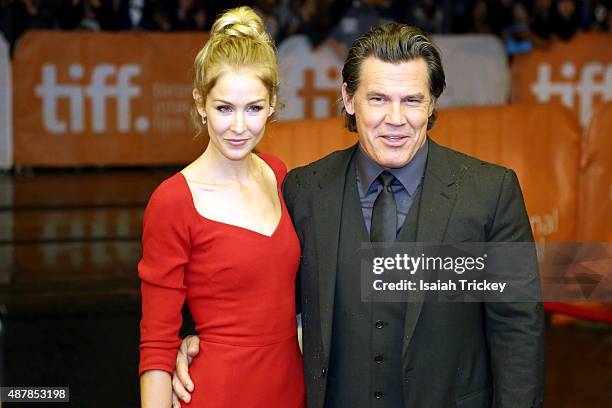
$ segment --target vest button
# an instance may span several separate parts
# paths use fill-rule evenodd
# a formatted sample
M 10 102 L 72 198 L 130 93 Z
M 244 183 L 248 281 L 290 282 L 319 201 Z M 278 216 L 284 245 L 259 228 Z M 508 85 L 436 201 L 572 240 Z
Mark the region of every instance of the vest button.
M 382 329 L 384 325 L 384 322 L 380 320 L 379 320 L 375 322 L 375 325 L 376 329 Z
M 383 356 L 381 355 L 376 355 L 374 358 L 374 362 L 377 364 L 382 364 L 384 360 Z
M 383 395 L 383 393 L 379 391 L 375 392 L 374 393 L 374 397 L 377 399 L 382 399 Z
M 321 371 L 321 376 L 322 378 L 326 377 L 327 370 L 326 368 L 322 368 Z

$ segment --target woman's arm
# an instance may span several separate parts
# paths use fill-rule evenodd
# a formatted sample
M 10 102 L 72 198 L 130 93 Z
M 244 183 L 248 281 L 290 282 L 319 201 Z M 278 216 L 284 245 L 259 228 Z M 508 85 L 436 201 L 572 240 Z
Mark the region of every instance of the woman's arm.
M 138 271 L 141 282 L 142 319 L 140 326 L 140 363 L 139 367 L 142 407 L 157 407 L 170 408 L 172 404 L 172 391 L 171 378 L 181 340 L 178 335 L 182 320 L 181 311 L 186 298 L 185 270 L 190 254 L 190 236 L 184 201 L 183 193 L 174 182 L 177 179 L 170 179 L 161 184 L 152 195 L 144 214 L 142 239 L 143 255 L 138 265 Z
M 171 377 L 168 372 L 161 370 L 148 370 L 143 373 L 140 378 L 141 408 L 168 408 L 172 406 L 172 392 Z

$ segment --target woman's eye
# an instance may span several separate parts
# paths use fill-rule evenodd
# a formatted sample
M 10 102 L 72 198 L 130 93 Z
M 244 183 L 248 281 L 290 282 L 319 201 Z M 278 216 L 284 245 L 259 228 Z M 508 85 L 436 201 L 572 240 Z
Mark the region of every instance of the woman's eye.
M 231 111 L 230 107 L 226 105 L 221 105 L 216 107 L 217 110 L 222 113 L 227 113 Z
M 264 108 L 263 106 L 259 105 L 254 105 L 249 107 L 249 111 L 254 112 L 259 112 L 263 110 Z

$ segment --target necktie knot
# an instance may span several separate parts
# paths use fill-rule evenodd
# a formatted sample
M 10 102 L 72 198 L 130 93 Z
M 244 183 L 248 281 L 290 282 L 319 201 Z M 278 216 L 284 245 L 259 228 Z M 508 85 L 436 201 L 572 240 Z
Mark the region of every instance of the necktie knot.
M 383 171 L 377 178 L 383 187 L 383 189 L 389 192 L 391 192 L 391 186 L 394 180 L 395 180 L 395 176 L 387 171 Z

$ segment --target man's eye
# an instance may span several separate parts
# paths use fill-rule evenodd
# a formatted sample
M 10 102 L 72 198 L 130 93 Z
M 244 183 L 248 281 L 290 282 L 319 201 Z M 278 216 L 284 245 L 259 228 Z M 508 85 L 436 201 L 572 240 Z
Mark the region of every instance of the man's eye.
M 370 100 L 373 102 L 382 102 L 384 99 L 383 98 L 378 96 L 375 96 L 370 98 Z

